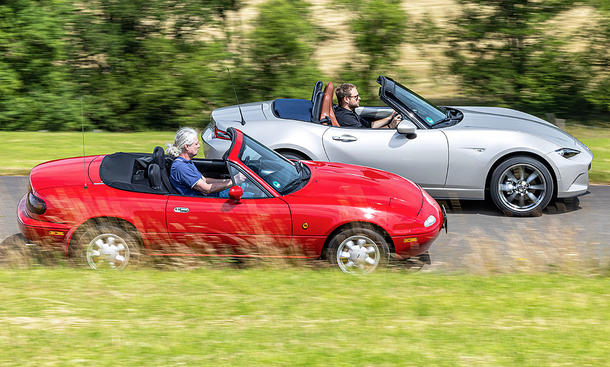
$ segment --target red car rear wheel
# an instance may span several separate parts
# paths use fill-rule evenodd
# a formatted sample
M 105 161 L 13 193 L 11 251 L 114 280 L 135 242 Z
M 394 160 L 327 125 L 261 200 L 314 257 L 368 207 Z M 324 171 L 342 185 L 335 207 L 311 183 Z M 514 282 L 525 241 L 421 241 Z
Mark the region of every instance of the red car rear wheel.
M 112 224 L 105 224 L 103 225 L 87 225 L 75 241 L 72 255 L 76 261 L 90 267 L 95 270 L 102 268 L 108 268 L 116 270 L 123 270 L 126 266 L 136 264 L 141 258 L 139 242 L 136 237 L 126 231 L 120 226 Z

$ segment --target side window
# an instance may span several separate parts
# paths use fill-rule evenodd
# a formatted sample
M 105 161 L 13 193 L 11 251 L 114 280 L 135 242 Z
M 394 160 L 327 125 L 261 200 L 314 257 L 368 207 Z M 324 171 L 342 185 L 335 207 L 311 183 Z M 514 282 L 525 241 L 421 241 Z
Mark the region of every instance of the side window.
M 242 199 L 252 199 L 269 198 L 270 196 L 263 190 L 248 176 L 240 170 L 233 165 L 231 163 L 229 166 L 229 171 L 233 182 L 242 188 L 243 192 Z

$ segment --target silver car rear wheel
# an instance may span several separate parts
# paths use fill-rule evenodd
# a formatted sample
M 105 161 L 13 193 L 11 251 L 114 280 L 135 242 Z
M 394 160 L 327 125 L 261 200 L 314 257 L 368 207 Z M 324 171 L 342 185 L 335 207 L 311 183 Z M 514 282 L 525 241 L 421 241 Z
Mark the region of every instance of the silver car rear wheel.
M 490 187 L 490 192 L 493 200 L 497 207 L 509 215 L 523 216 L 540 215 L 542 210 L 547 206 L 551 199 L 553 194 L 553 181 L 548 169 L 540 162 L 530 157 L 513 157 L 499 165 L 494 171 Z

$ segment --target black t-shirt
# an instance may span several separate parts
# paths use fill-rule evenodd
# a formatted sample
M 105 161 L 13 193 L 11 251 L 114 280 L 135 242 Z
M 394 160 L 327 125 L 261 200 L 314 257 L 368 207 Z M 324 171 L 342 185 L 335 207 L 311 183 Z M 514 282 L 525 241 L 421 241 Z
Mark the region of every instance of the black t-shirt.
M 370 128 L 370 123 L 351 110 L 344 108 L 340 106 L 336 106 L 334 110 L 337 121 L 341 127 L 365 128 Z

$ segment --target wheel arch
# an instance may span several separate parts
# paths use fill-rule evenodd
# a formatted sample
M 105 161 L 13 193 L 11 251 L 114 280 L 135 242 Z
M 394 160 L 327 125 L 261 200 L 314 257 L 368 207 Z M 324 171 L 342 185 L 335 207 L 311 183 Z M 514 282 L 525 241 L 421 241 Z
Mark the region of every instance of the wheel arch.
M 360 226 L 367 227 L 379 233 L 386 241 L 390 250 L 390 253 L 395 253 L 395 249 L 394 244 L 391 237 L 387 231 L 382 227 L 374 223 L 361 221 L 352 221 L 340 225 L 333 230 L 326 238 L 323 246 L 321 251 L 320 258 L 324 259 L 330 242 L 335 235 L 347 228 L 352 227 Z
M 307 154 L 299 150 L 291 148 L 276 148 L 275 151 L 280 154 L 283 155 L 285 154 L 283 153 L 290 153 L 304 157 L 304 160 L 312 160 L 310 156 Z
M 504 155 L 500 157 L 492 164 L 487 173 L 485 181 L 485 200 L 489 199 L 490 191 L 490 182 L 494 171 L 500 164 L 509 159 L 518 156 L 524 156 L 532 158 L 537 160 L 543 164 L 549 171 L 551 175 L 553 182 L 553 190 L 552 199 L 555 199 L 557 196 L 558 186 L 558 182 L 557 175 L 553 166 L 549 163 L 547 159 L 538 154 L 532 152 L 524 151 L 514 151 Z
M 134 224 L 125 219 L 117 217 L 105 216 L 98 217 L 93 217 L 88 219 L 76 227 L 74 231 L 67 242 L 66 251 L 66 255 L 70 255 L 72 247 L 73 240 L 77 239 L 79 235 L 83 233 L 87 226 L 91 225 L 95 226 L 108 225 L 116 225 L 127 232 L 133 235 L 139 243 L 141 245 L 143 245 L 142 237 L 139 231 Z

